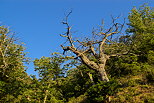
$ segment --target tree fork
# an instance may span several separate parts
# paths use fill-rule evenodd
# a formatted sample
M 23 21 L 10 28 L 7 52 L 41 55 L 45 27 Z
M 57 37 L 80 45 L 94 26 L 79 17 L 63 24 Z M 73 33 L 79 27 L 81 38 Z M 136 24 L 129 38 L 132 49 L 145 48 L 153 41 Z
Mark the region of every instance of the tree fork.
M 99 38 L 98 40 L 96 39 L 91 40 L 87 38 L 86 37 L 86 41 L 82 41 L 78 40 L 74 41 L 73 37 L 72 39 L 71 27 L 68 22 L 68 18 L 72 11 L 66 16 L 66 17 L 65 21 L 61 22 L 67 27 L 67 32 L 63 34 L 62 34 L 59 36 L 65 37 L 67 41 L 66 40 L 65 44 L 68 40 L 69 46 L 65 46 L 65 48 L 62 44 L 61 46 L 64 51 L 64 52 L 69 50 L 70 51 L 76 55 L 76 56 L 80 58 L 81 62 L 87 66 L 89 68 L 96 71 L 98 73 L 100 81 L 104 81 L 108 82 L 109 80 L 107 73 L 105 69 L 106 61 L 112 56 L 117 56 L 121 55 L 126 54 L 126 51 L 124 47 L 122 51 L 120 47 L 119 46 L 120 42 L 115 42 L 112 38 L 113 35 L 116 34 L 120 33 L 123 27 L 125 22 L 123 24 L 117 23 L 115 23 L 115 20 L 117 19 L 112 18 L 113 20 L 112 24 L 110 28 L 105 30 L 107 32 L 103 32 L 101 29 L 98 33 L 93 33 L 93 35 L 98 36 L 99 36 Z M 88 55 L 87 57 L 87 53 L 90 53 L 92 57 L 93 57 L 98 61 L 94 61 L 90 59 Z M 106 53 L 106 50 L 111 51 L 108 53 Z M 120 52 L 114 51 L 116 50 L 120 50 Z M 79 47 L 75 47 L 78 45 L 79 43 Z M 128 46 L 122 45 L 126 47 Z M 110 41 L 109 39 L 110 36 Z M 78 48 L 81 47 L 80 49 Z M 74 43 L 75 42 L 77 43 Z M 113 49 L 110 49 L 111 48 Z

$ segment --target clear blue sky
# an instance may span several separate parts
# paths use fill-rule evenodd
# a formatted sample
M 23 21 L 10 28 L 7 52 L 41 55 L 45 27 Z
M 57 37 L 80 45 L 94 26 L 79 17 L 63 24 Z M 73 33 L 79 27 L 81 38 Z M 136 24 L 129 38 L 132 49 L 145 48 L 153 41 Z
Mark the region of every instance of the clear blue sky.
M 101 20 L 104 19 L 106 23 L 109 23 L 111 19 L 110 15 L 117 16 L 122 15 L 123 17 L 127 17 L 129 12 L 133 7 L 134 6 L 138 7 L 145 3 L 149 3 L 149 6 L 154 7 L 154 0 L 0 0 L 0 24 L 9 26 L 12 31 L 16 32 L 16 36 L 23 42 L 26 44 L 26 52 L 29 52 L 27 56 L 33 58 L 31 59 L 38 58 L 39 58 L 43 56 L 50 56 L 51 51 L 52 52 L 61 51 L 61 49 L 59 45 L 63 43 L 63 39 L 59 36 L 59 34 L 64 32 L 65 30 L 65 26 L 61 24 L 61 22 L 65 16 L 64 14 L 70 10 L 71 9 L 73 10 L 73 14 L 71 16 L 69 20 L 70 20 L 71 25 L 73 25 L 74 31 L 78 31 L 77 35 L 83 34 L 89 35 L 93 27 L 96 27 L 99 23 L 100 25 Z M 27 72 L 30 74 L 34 74 L 32 63 L 31 63 Z

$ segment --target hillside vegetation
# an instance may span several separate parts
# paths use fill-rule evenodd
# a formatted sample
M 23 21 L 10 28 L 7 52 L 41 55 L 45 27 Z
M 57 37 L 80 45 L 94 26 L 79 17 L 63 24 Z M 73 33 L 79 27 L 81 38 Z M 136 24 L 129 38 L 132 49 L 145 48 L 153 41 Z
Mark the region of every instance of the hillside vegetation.
M 95 38 L 87 38 L 84 40 L 77 40 L 75 41 L 71 32 L 71 28 L 67 20 L 71 12 L 67 15 L 66 19 L 63 23 L 67 28 L 66 34 L 61 34 L 61 36 L 66 38 L 67 43 L 61 46 L 65 53 L 52 53 L 51 57 L 42 57 L 34 60 L 35 71 L 38 71 L 39 79 L 34 75 L 29 76 L 26 72 L 26 68 L 24 65 L 25 63 L 29 63 L 29 58 L 26 57 L 26 53 L 24 51 L 24 45 L 19 43 L 14 36 L 14 34 L 10 32 L 8 28 L 2 25 L 0 27 L 0 102 L 3 103 L 154 103 L 154 9 L 144 5 L 139 8 L 133 8 L 129 14 L 127 23 L 117 23 L 114 18 L 111 26 L 108 30 L 101 26 L 92 33 L 92 35 L 95 35 Z M 73 52 L 70 54 L 66 51 Z

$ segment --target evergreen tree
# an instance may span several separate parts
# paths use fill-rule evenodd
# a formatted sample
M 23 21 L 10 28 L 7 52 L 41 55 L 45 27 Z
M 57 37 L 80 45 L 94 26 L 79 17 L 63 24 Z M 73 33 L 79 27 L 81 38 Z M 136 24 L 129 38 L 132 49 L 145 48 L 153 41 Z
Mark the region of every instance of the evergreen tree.
M 17 99 L 19 95 L 22 95 L 23 87 L 29 83 L 30 83 L 30 79 L 25 70 L 24 62 L 27 62 L 27 58 L 25 57 L 24 48 L 22 45 L 17 44 L 15 37 L 14 39 L 14 34 L 12 34 L 9 30 L 9 29 L 4 26 L 0 26 L 0 94 L 1 92 L 0 98 L 0 102 L 14 102 L 19 100 Z

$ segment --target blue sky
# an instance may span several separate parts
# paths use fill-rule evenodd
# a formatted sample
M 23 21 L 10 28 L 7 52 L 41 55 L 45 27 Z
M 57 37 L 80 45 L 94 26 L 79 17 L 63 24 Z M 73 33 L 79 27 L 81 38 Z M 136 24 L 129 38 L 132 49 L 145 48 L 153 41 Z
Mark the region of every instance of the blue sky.
M 43 56 L 50 56 L 50 53 L 53 52 L 61 51 L 60 44 L 62 44 L 64 39 L 58 35 L 64 32 L 65 32 L 65 26 L 61 24 L 61 22 L 65 16 L 65 15 L 69 10 L 73 10 L 73 12 L 69 19 L 70 23 L 73 27 L 73 30 L 77 32 L 75 36 L 88 36 L 92 30 L 93 27 L 95 27 L 100 24 L 102 19 L 106 22 L 104 23 L 109 24 L 111 20 L 111 15 L 116 16 L 122 15 L 122 17 L 127 17 L 130 11 L 133 7 L 134 6 L 138 7 L 145 3 L 149 3 L 149 6 L 154 7 L 154 0 L 0 0 L 0 24 L 9 26 L 12 31 L 16 32 L 16 36 L 23 42 L 26 44 L 26 52 L 29 52 L 27 56 L 32 58 L 32 60 L 35 58 L 39 58 Z M 31 62 L 27 71 L 30 74 L 36 74 L 33 70 L 33 66 Z

